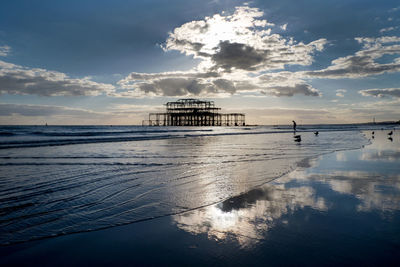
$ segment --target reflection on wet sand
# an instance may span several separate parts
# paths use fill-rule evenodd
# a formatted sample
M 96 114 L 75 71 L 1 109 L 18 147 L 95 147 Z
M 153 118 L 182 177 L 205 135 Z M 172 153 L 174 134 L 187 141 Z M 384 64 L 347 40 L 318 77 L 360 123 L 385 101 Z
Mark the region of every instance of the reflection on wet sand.
M 241 246 L 248 247 L 256 243 L 264 237 L 266 232 L 285 214 L 291 213 L 306 206 L 322 211 L 327 210 L 324 198 L 316 198 L 314 190 L 310 187 L 304 186 L 293 188 L 286 188 L 284 184 L 275 183 L 256 189 L 252 190 L 245 194 L 231 198 L 221 203 L 190 212 L 174 216 L 174 219 L 178 227 L 194 234 L 206 233 L 210 239 L 223 240 L 229 237 L 237 240 Z
M 375 160 L 382 161 L 398 161 L 400 158 L 400 150 L 394 151 L 389 150 L 385 150 L 383 151 L 373 151 L 362 153 L 361 160 L 370 161 L 377 161 Z
M 358 167 L 353 167 L 353 170 L 348 170 L 338 171 L 328 170 L 323 174 L 308 174 L 309 178 L 324 181 L 330 184 L 332 189 L 340 193 L 351 194 L 361 201 L 357 208 L 358 211 L 370 211 L 374 210 L 383 212 L 400 210 L 400 172 L 399 168 L 400 156 L 400 144 L 398 136 L 394 138 L 392 143 L 387 140 L 384 132 L 378 132 L 371 144 L 362 150 L 353 155 L 353 159 L 348 160 L 354 166 L 360 166 L 364 165 L 368 166 L 368 170 L 355 169 Z M 347 153 L 351 155 L 352 151 Z
M 399 151 L 400 143 L 398 137 L 394 137 L 393 143 L 388 141 L 384 134 L 377 133 L 369 146 L 359 150 L 338 152 L 334 154 L 326 155 L 317 160 L 313 160 L 299 164 L 299 168 L 295 171 L 270 183 L 241 195 L 229 199 L 221 203 L 172 217 L 178 227 L 193 234 L 206 234 L 208 238 L 220 241 L 228 240 L 235 240 L 243 247 L 251 247 L 264 240 L 268 231 L 279 223 L 290 223 L 291 219 L 290 215 L 296 212 L 301 212 L 306 206 L 318 211 L 328 212 L 332 209 L 340 209 L 341 205 L 334 205 L 337 199 L 331 195 L 349 195 L 353 201 L 347 200 L 346 205 L 353 208 L 355 217 L 359 212 L 380 213 L 400 211 L 400 190 Z M 330 188 L 329 193 L 323 188 Z
M 399 138 L 395 138 L 393 144 L 388 141 L 384 132 L 378 132 L 376 136 L 370 145 L 361 150 L 342 152 L 337 152 L 334 160 L 332 155 L 326 156 L 321 159 L 320 163 L 323 167 L 314 166 L 314 168 L 298 170 L 281 179 L 287 182 L 294 179 L 299 180 L 308 181 L 312 180 L 329 185 L 331 189 L 338 193 L 351 195 L 358 199 L 360 204 L 355 208 L 359 211 L 376 211 L 383 212 L 400 210 L 400 171 L 399 167 L 400 157 L 400 145 Z
M 393 210 L 400 210 L 400 175 L 392 174 L 394 175 L 382 175 L 379 173 L 373 173 L 358 171 L 338 171 L 330 174 L 308 174 L 307 179 L 310 179 L 328 184 L 332 190 L 342 194 L 348 194 L 353 196 L 360 200 L 357 210 L 364 211 L 378 210 L 383 212 Z M 300 175 L 297 176 L 299 179 Z

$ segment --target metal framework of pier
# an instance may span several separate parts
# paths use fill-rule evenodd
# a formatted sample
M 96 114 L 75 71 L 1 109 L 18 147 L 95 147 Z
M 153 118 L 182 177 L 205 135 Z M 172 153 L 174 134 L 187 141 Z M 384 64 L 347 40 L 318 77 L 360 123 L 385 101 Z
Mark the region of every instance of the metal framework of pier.
M 206 101 L 195 99 L 180 99 L 174 102 L 169 102 L 165 104 L 166 108 L 166 112 L 160 113 L 149 113 L 148 121 L 144 120 L 141 125 L 158 126 L 245 126 L 245 114 L 241 113 L 227 113 L 229 114 L 220 113 L 221 108 L 215 107 L 214 101 Z

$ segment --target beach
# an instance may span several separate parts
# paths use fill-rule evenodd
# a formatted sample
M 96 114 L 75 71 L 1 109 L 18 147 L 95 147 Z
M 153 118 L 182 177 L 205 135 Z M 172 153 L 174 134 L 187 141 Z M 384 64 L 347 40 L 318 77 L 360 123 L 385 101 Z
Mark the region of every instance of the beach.
M 387 134 L 394 127 L 348 126 L 300 126 L 301 142 L 294 142 L 290 127 L 189 128 L 184 129 L 155 127 L 151 131 L 139 132 L 144 128 L 49 129 L 22 129 L 33 134 L 20 135 L 21 129 L 9 130 L 9 135 L 0 143 L 1 173 L 1 201 L 0 264 L 5 265 L 38 265 L 43 266 L 66 265 L 264 265 L 394 265 L 399 261 L 400 235 L 400 131 L 396 129 L 390 140 Z M 314 135 L 315 128 L 319 130 L 319 136 Z

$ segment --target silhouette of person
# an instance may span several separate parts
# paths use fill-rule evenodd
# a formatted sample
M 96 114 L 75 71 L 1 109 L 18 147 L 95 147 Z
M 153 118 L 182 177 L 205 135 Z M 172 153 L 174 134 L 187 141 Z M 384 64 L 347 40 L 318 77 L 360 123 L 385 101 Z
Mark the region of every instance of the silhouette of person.
M 296 131 L 296 129 L 297 125 L 295 121 L 293 119 L 292 123 L 293 121 L 293 130 Z

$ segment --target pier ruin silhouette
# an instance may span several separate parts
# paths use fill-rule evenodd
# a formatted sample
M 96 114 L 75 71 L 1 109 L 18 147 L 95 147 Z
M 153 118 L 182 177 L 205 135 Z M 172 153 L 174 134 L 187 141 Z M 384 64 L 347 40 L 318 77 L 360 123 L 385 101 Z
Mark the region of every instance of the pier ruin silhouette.
M 245 114 L 241 113 L 220 113 L 221 108 L 216 107 L 214 101 L 208 101 L 190 98 L 188 99 L 180 99 L 176 101 L 165 103 L 166 111 L 161 113 L 150 113 L 148 119 L 143 121 L 141 125 L 156 126 L 245 126 Z

